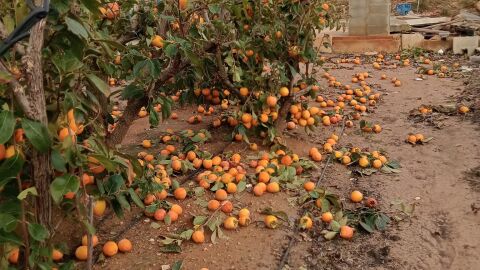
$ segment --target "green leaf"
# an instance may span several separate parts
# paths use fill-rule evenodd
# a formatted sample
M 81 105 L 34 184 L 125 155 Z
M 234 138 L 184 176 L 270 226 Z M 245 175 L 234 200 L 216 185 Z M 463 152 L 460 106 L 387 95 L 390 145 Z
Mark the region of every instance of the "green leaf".
M 176 243 L 178 242 L 174 242 L 174 243 L 166 245 L 160 248 L 160 251 L 164 253 L 181 253 L 182 251 L 181 247 Z
M 66 17 L 65 20 L 65 24 L 66 22 L 69 31 L 78 36 L 82 38 L 87 39 L 88 37 L 88 32 L 86 28 L 79 22 L 76 20 L 69 17 Z
M 2 162 L 0 166 L 0 181 L 4 182 L 3 181 L 10 178 L 14 178 L 21 170 L 23 166 L 24 162 L 24 160 L 22 156 L 17 152 L 18 153 L 14 156 Z
M 117 196 L 116 194 L 116 199 L 123 209 L 128 209 L 126 210 L 130 211 L 130 205 L 127 199 L 126 198 L 125 194 L 118 194 Z
M 134 84 L 131 84 L 127 86 L 122 90 L 121 95 L 122 99 L 126 100 L 133 99 L 137 99 L 142 98 L 145 94 L 144 90 L 138 86 Z
M 223 182 L 219 181 L 216 181 L 213 187 L 212 186 L 210 190 L 212 191 L 215 191 L 224 187 L 224 186 Z
M 9 111 L 4 111 L 0 112 L 0 144 L 3 144 L 8 141 L 13 134 L 15 126 L 15 118 L 13 112 Z
M 112 200 L 111 203 L 111 205 L 117 217 L 122 218 L 124 217 L 124 214 L 123 209 L 120 203 L 116 200 Z
M 94 14 L 96 14 L 100 15 L 99 7 L 99 3 L 98 0 L 81 0 L 80 2 L 91 12 Z
M 153 107 L 154 106 L 149 106 L 149 122 L 151 126 L 156 127 L 158 126 L 160 119 L 159 121 L 159 116 L 158 114 Z
M 330 231 L 324 234 L 324 238 L 327 240 L 331 240 L 334 239 L 337 234 L 338 233 L 334 231 Z
M 366 231 L 370 233 L 373 233 L 374 231 L 374 229 L 368 224 L 362 221 L 359 222 L 359 223 L 362 228 Z
M 109 87 L 106 82 L 105 82 L 97 76 L 93 74 L 87 74 L 85 75 L 92 86 L 102 93 L 107 97 L 110 95 L 110 91 Z
M 65 53 L 59 52 L 53 55 L 51 59 L 53 63 L 58 70 L 61 74 L 70 73 L 79 69 L 83 67 L 83 62 L 82 62 L 70 51 L 66 51 Z
M 176 55 L 178 51 L 177 44 L 168 44 L 164 49 L 165 54 L 168 58 L 172 58 Z
M 28 231 L 31 237 L 36 240 L 42 242 L 40 241 L 44 241 L 49 235 L 49 233 L 42 225 L 35 223 L 29 223 L 28 226 Z
M 66 172 L 67 171 L 66 166 L 66 162 L 58 150 L 54 149 L 51 153 L 51 159 L 53 167 L 56 171 L 62 172 Z
M 0 213 L 0 228 L 4 230 L 6 232 L 10 232 L 16 229 L 17 224 L 17 220 L 13 215 L 6 213 Z
M 268 215 L 273 215 L 282 220 L 288 222 L 288 215 L 283 211 L 273 211 L 273 209 L 271 208 L 267 208 L 262 210 L 261 214 Z
M 193 221 L 193 225 L 201 225 L 206 221 L 208 217 L 206 216 L 196 216 Z
M 223 230 L 219 227 L 217 229 L 217 234 L 220 239 L 228 239 L 228 237 L 224 234 Z
M 106 170 L 111 172 L 116 170 L 117 166 L 115 162 L 114 162 L 110 159 L 103 155 L 99 154 L 94 154 L 96 155 L 92 155 L 92 157 L 96 158 L 100 164 L 104 166 L 106 169 Z
M 84 219 L 83 224 L 86 229 L 88 234 L 94 235 L 96 233 L 96 229 L 95 228 L 92 224 L 88 223 L 89 222 L 85 220 Z
M 77 192 L 80 186 L 80 182 L 77 176 L 76 176 L 69 174 L 65 174 L 54 179 L 50 186 L 50 192 L 54 201 L 57 203 L 59 203 L 64 195 L 69 192 Z
M 141 199 L 140 199 L 138 195 L 133 189 L 134 188 L 129 188 L 128 191 L 133 202 L 138 206 L 143 209 L 145 208 L 145 206 Z
M 401 168 L 401 166 L 399 162 L 394 160 L 390 161 L 386 164 L 384 165 L 392 169 L 397 169 Z
M 124 180 L 122 176 L 118 174 L 110 176 L 106 183 L 104 183 L 104 188 L 107 195 L 111 195 L 117 193 L 120 189 L 124 183 Z
M 75 264 L 74 260 L 71 260 L 66 263 L 62 264 L 59 269 L 60 270 L 74 270 L 75 268 Z
M 52 0 L 51 3 L 52 1 L 51 9 L 53 5 L 54 10 L 55 9 L 60 13 L 62 14 L 68 12 L 70 7 L 69 6 L 69 1 L 67 0 Z
M 190 239 L 194 231 L 191 229 L 187 230 L 186 230 L 182 232 L 181 232 L 179 236 L 181 239 L 188 240 Z
M 213 244 L 216 244 L 217 242 L 217 227 L 215 227 L 213 231 L 212 229 L 212 233 L 210 239 Z
M 331 230 L 336 232 L 340 231 L 340 224 L 335 220 L 333 220 L 330 225 Z
M 36 188 L 35 187 L 31 187 L 29 188 L 28 188 L 19 193 L 20 194 L 16 197 L 20 200 L 23 200 L 30 194 L 34 196 L 38 196 L 38 193 Z
M 246 187 L 246 181 L 240 181 L 237 186 L 237 193 L 240 193 L 244 191 Z
M 0 230 L 0 243 L 10 243 L 14 244 L 18 246 L 24 246 L 22 239 L 15 234 L 13 233 L 8 233 Z
M 108 45 L 117 49 L 121 51 L 125 51 L 128 49 L 123 45 L 113 40 L 103 39 L 97 39 L 94 41 L 106 43 Z
M 164 219 L 164 221 L 166 225 L 170 225 L 171 223 L 171 217 L 168 215 L 166 215 Z
M 39 122 L 29 120 L 24 118 L 22 121 L 22 128 L 24 129 L 25 135 L 34 148 L 43 153 L 48 152 L 52 144 L 52 140 L 49 132 L 46 126 Z
M 208 5 L 208 7 L 211 13 L 218 13 L 222 10 L 221 9 L 220 5 L 216 4 L 210 4 L 212 5 Z
M 219 212 L 215 217 L 210 219 L 205 225 L 206 226 L 210 229 L 210 231 L 214 232 L 217 228 L 223 221 L 224 216 L 223 213 Z
M 183 263 L 183 261 L 176 261 L 172 266 L 172 270 L 181 270 Z
M 388 222 L 389 224 L 390 218 L 383 213 L 376 217 L 375 222 L 375 226 L 378 230 L 382 231 L 386 229 Z
M 6 83 L 10 82 L 13 78 L 13 77 L 9 72 L 1 71 L 0 72 L 0 81 L 2 81 Z
M 131 74 L 135 77 L 140 77 L 144 75 L 145 71 L 147 66 L 150 61 L 148 60 L 142 60 L 144 61 L 137 62 L 133 68 L 133 74 Z

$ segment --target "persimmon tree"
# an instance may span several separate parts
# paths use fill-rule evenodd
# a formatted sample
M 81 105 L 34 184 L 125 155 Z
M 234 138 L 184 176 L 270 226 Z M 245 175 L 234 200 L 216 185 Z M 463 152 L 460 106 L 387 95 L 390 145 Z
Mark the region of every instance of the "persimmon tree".
M 225 109 L 213 125 L 229 122 L 232 127 L 232 138 L 248 141 L 249 136 L 262 136 L 271 144 L 277 135 L 277 124 L 288 116 L 284 108 L 302 96 L 319 90 L 309 72 L 312 66 L 322 64 L 314 45 L 316 33 L 326 27 L 336 27 L 338 18 L 334 9 L 322 0 L 293 0 L 231 1 L 225 0 L 191 1 L 180 0 L 154 1 L 127 0 L 119 3 L 93 0 L 56 1 L 50 3 L 48 17 L 34 24 L 28 38 L 19 41 L 0 58 L 0 234 L 1 268 L 6 265 L 7 254 L 20 254 L 22 268 L 50 269 L 54 265 L 50 255 L 57 244 L 52 242 L 52 236 L 64 216 L 81 222 L 90 236 L 94 233 L 92 213 L 100 217 L 108 204 L 119 217 L 133 203 L 142 208 L 145 194 L 159 192 L 169 187 L 155 180 L 155 176 L 134 157 L 121 153 L 115 146 L 121 142 L 133 120 L 140 116 L 148 115 L 151 124 L 155 126 L 168 117 L 176 104 L 193 103 L 210 106 L 219 105 Z M 0 39 L 5 39 L 26 17 L 31 8 L 24 2 L 0 0 Z M 123 102 L 127 105 L 121 111 L 114 107 Z M 183 138 L 190 142 L 194 133 Z M 65 269 L 72 267 L 72 263 L 64 263 Z M 301 72 L 301 65 L 305 65 L 307 72 Z M 316 118 L 309 126 L 319 122 Z M 34 1 L 38 6 L 44 1 Z
M 264 121 L 254 129 L 260 133 L 270 134 L 269 141 L 273 140 L 280 105 L 311 90 L 318 91 L 313 78 L 300 72 L 300 64 L 307 64 L 310 70 L 313 65 L 321 64 L 320 58 L 314 46 L 316 32 L 328 27 L 337 27 L 338 18 L 333 8 L 323 1 L 222 1 L 205 1 L 181 2 L 186 4 L 178 5 L 177 1 L 166 1 L 162 4 L 139 7 L 133 18 L 127 13 L 122 13 L 118 23 L 113 23 L 109 29 L 111 34 L 124 33 L 118 30 L 131 25 L 135 26 L 138 45 L 144 45 L 144 49 L 153 48 L 147 58 L 133 67 L 133 75 L 136 80 L 123 89 L 122 96 L 128 100 L 128 104 L 115 130 L 108 138 L 112 145 L 120 143 L 130 124 L 142 107 L 147 107 L 153 126 L 159 122 L 152 104 L 166 102 L 165 98 L 158 99 L 160 93 L 170 95 L 181 102 L 193 102 L 214 105 L 225 103 L 242 104 L 242 112 L 253 115 L 252 120 L 257 124 L 263 108 L 268 112 L 268 121 Z M 311 86 L 299 93 L 292 83 L 301 80 Z M 246 130 L 250 130 L 252 126 L 234 125 L 243 138 L 247 138 Z M 112 74 L 131 81 L 132 72 L 125 76 L 112 70 Z M 122 65 L 128 64 L 132 54 L 122 55 Z M 161 71 L 160 79 L 156 78 L 156 65 Z M 144 74 L 151 75 L 151 79 L 146 81 L 142 78 Z M 287 92 L 280 93 L 281 87 L 286 87 Z M 168 105 L 162 116 L 168 116 Z M 234 116 L 235 120 L 240 120 L 241 114 Z M 275 105 L 282 96 L 284 100 Z M 267 98 L 270 102 L 271 106 L 267 105 Z

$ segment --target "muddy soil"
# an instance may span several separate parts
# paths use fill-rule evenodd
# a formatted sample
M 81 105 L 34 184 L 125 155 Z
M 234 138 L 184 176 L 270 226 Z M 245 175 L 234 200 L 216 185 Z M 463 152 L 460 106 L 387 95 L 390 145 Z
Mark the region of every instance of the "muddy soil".
M 480 262 L 478 251 L 480 247 L 480 218 L 477 213 L 480 205 L 478 170 L 480 163 L 480 132 L 472 116 L 465 117 L 454 115 L 443 117 L 440 129 L 423 122 L 416 123 L 408 119 L 409 112 L 423 104 L 437 105 L 456 104 L 465 94 L 463 81 L 430 77 L 422 81 L 415 80 L 415 69 L 411 67 L 374 71 L 370 65 L 356 66 L 343 65 L 343 68 L 328 71 L 340 81 L 347 83 L 356 72 L 369 71 L 372 77 L 367 82 L 377 84 L 373 89 L 382 93 L 382 99 L 374 111 L 366 116 L 366 120 L 380 124 L 384 128 L 380 134 L 361 134 L 358 121 L 354 127 L 345 130 L 339 146 L 385 151 L 389 160 L 396 160 L 403 166 L 398 174 L 377 173 L 369 176 L 352 175 L 348 168 L 336 163 L 330 164 L 321 185 L 344 198 L 349 198 L 349 193 L 355 189 L 362 191 L 365 196 L 378 198 L 380 209 L 391 216 L 401 215 L 404 219 L 399 222 L 392 222 L 387 231 L 370 234 L 358 232 L 352 241 L 335 240 L 326 242 L 316 230 L 310 234 L 293 235 L 293 228 L 286 222 L 277 230 L 265 230 L 259 211 L 268 207 L 287 213 L 291 222 L 298 218 L 299 208 L 289 203 L 288 199 L 297 195 L 294 191 L 255 197 L 250 193 L 244 192 L 234 196 L 233 201 L 236 208 L 248 207 L 252 213 L 252 225 L 233 232 L 225 231 L 227 239 L 219 239 L 216 245 L 209 241 L 202 245 L 184 243 L 180 254 L 161 253 L 160 240 L 164 234 L 190 228 L 193 215 L 205 214 L 206 210 L 195 203 L 194 197 L 181 203 L 186 212 L 179 221 L 169 226 L 163 225 L 158 229 L 151 228 L 151 221 L 135 208 L 122 220 L 112 217 L 100 222 L 98 233 L 102 243 L 111 239 L 129 238 L 135 247 L 132 252 L 105 259 L 101 257 L 94 269 L 168 269 L 174 262 L 183 260 L 183 269 L 193 270 L 205 267 L 211 270 L 234 269 L 276 269 L 290 237 L 298 238 L 292 249 L 285 269 L 475 269 Z M 185 120 L 194 113 L 194 108 L 188 107 L 177 111 L 180 120 L 169 120 L 156 129 L 149 129 L 148 119 L 138 119 L 132 126 L 122 145 L 132 154 L 142 150 L 139 145 L 143 139 L 153 139 L 155 143 L 168 127 L 175 130 L 208 128 L 211 118 L 196 126 L 186 124 Z M 307 156 L 312 145 L 319 147 L 332 132 L 340 133 L 339 125 L 328 127 L 319 127 L 312 136 L 307 136 L 302 130 L 286 133 L 285 138 L 289 147 L 302 156 Z M 202 148 L 211 152 L 232 151 L 240 152 L 244 158 L 249 153 L 245 144 L 228 142 L 228 128 L 219 128 L 212 131 L 213 139 Z M 434 138 L 427 145 L 412 146 L 404 142 L 408 133 L 421 133 Z M 415 204 L 415 209 L 410 217 L 401 214 L 391 204 L 400 201 L 406 204 Z M 404 85 L 395 88 L 389 80 L 379 80 L 382 73 L 399 78 Z M 326 87 L 324 95 L 333 99 L 341 91 Z M 194 179 L 186 179 L 184 186 L 194 187 Z M 324 162 L 312 177 L 316 180 Z M 348 199 L 343 199 L 346 207 L 352 206 Z M 71 242 L 79 242 L 80 233 Z M 158 144 L 153 149 L 161 149 L 162 145 Z

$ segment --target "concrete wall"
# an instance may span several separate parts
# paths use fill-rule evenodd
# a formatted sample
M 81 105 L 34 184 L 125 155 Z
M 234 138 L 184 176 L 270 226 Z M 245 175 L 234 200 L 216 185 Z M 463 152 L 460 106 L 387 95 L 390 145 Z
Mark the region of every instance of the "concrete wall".
M 390 31 L 390 0 L 349 0 L 349 35 L 389 35 Z

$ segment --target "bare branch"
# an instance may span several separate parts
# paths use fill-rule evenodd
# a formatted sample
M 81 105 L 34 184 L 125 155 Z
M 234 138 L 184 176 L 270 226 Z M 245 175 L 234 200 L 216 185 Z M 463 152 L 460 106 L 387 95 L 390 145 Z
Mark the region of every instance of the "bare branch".
M 30 110 L 29 102 L 25 93 L 25 87 L 21 85 L 19 81 L 17 79 L 13 78 L 9 83 L 12 90 L 15 98 L 22 111 L 27 115 L 30 115 L 34 113 Z M 8 69 L 4 64 L 4 63 L 0 61 L 0 71 L 2 71 L 10 74 L 11 73 Z

